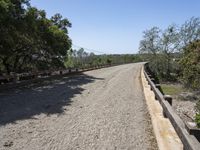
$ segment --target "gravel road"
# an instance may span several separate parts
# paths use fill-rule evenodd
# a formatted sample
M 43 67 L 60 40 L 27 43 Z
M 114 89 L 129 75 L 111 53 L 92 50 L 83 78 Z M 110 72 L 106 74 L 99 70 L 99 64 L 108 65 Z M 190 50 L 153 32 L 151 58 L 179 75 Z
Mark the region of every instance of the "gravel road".
M 118 66 L 90 71 L 78 75 L 65 77 L 44 82 L 39 85 L 33 85 L 25 89 L 18 89 L 0 93 L 0 149 L 7 150 L 62 150 L 81 149 L 85 150 L 96 149 L 106 149 L 110 150 L 121 149 L 139 150 L 152 149 L 157 149 L 156 141 L 152 129 L 150 118 L 144 98 L 140 77 L 141 63 Z

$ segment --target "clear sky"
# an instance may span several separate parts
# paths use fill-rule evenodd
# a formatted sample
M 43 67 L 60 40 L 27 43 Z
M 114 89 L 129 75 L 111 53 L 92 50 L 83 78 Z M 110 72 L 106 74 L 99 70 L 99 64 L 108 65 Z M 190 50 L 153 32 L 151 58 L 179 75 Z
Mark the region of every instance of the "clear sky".
M 157 26 L 162 29 L 166 28 L 169 24 L 175 23 L 179 25 L 183 23 L 187 20 L 192 17 L 200 17 L 200 0 L 31 0 L 32 6 L 36 6 L 40 9 L 46 10 L 48 17 L 49 17 L 56 13 L 60 13 L 64 17 L 68 18 L 72 24 L 72 28 L 69 30 L 69 34 L 74 44 L 83 47 L 107 53 L 120 54 L 125 53 L 137 53 L 139 45 L 139 42 L 142 38 L 142 32 L 147 29 L 153 26 Z

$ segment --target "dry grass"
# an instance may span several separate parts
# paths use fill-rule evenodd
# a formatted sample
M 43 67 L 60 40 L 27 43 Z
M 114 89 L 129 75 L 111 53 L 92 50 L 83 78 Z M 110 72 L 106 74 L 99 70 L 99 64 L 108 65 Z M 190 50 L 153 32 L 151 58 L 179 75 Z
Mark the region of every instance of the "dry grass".
M 161 84 L 161 87 L 164 93 L 170 95 L 176 95 L 180 94 L 180 93 L 185 91 L 185 89 L 179 84 Z

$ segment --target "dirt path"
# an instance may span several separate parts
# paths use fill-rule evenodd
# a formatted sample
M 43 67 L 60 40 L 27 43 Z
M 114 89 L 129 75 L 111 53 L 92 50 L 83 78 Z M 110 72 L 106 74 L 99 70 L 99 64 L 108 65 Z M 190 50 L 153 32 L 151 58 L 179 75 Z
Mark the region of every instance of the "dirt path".
M 142 87 L 140 79 L 140 74 L 141 64 L 130 64 L 90 71 L 73 77 L 66 77 L 59 80 L 52 81 L 45 83 L 40 87 L 33 87 L 29 89 L 12 91 L 0 94 L 0 149 L 48 150 L 53 149 L 58 150 L 83 149 L 91 150 L 89 149 L 128 149 L 132 150 L 157 149 L 156 140 L 152 133 L 152 127 L 142 91 Z

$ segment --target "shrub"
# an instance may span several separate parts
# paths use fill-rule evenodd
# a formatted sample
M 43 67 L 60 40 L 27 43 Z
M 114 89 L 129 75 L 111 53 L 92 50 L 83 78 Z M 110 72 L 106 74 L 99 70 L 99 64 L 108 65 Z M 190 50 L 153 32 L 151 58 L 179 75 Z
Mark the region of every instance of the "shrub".
M 186 48 L 185 46 L 183 56 L 179 63 L 182 67 L 182 80 L 184 84 L 187 88 L 198 89 L 200 88 L 200 40 L 197 40 L 197 41 L 190 43 Z
M 196 104 L 196 110 L 197 112 L 195 116 L 195 121 L 197 125 L 198 128 L 200 128 L 200 99 Z
M 198 112 L 195 116 L 195 121 L 197 125 L 198 128 L 200 128 L 200 114 Z

